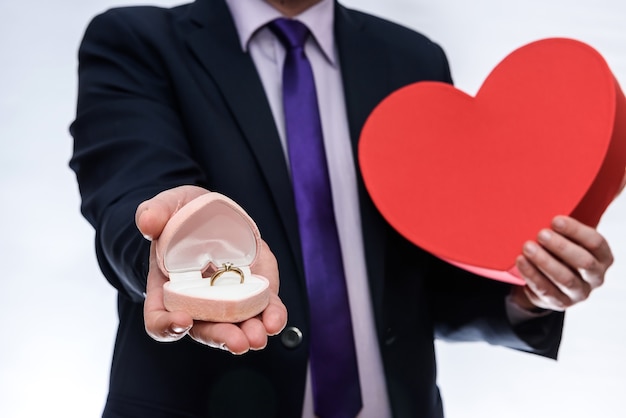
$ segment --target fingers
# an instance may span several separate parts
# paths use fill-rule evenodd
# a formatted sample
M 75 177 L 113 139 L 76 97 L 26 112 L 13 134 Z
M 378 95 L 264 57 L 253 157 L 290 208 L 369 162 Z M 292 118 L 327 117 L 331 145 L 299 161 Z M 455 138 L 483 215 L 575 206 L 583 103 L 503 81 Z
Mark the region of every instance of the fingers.
M 153 198 L 143 202 L 138 206 L 135 216 L 135 221 L 138 228 L 145 237 L 150 240 L 158 238 L 169 219 L 183 206 L 199 196 L 208 192 L 208 191 L 200 187 L 187 185 L 178 187 L 161 192 Z
M 211 347 L 228 351 L 234 354 L 240 355 L 252 350 L 260 350 L 266 347 L 268 340 L 268 335 L 263 323 L 257 316 L 237 324 L 219 323 L 196 321 L 193 327 L 189 332 L 190 336 L 197 341 Z
M 194 340 L 211 347 L 229 351 L 234 354 L 244 354 L 252 347 L 246 335 L 241 327 L 236 324 L 224 323 L 219 323 L 196 321 L 189 334 Z
M 266 347 L 269 336 L 279 334 L 287 324 L 287 309 L 276 294 L 271 294 L 269 306 L 259 316 L 249 319 L 238 324 L 216 323 L 196 321 L 188 334 L 195 340 L 211 347 L 229 351 L 234 354 L 243 354 L 250 350 L 260 350 Z
M 279 334 L 286 326 L 288 317 L 287 310 L 285 306 L 276 294 L 272 294 L 270 297 L 270 302 L 268 306 L 261 315 L 262 321 L 266 334 L 271 336 Z
M 211 347 L 229 351 L 234 354 L 243 354 L 251 350 L 260 350 L 266 347 L 270 333 L 265 324 L 259 317 L 252 318 L 237 324 L 194 321 L 184 312 L 168 312 L 164 310 L 157 310 L 151 311 L 145 307 L 145 320 L 147 333 L 154 339 L 161 342 L 171 342 L 179 340 L 187 334 L 196 341 Z M 284 326 L 286 315 L 284 321 L 276 319 L 273 333 L 279 332 Z
M 602 235 L 595 229 L 573 219 L 568 217 L 560 216 L 554 219 L 552 226 L 555 232 L 577 244 L 585 250 L 590 253 L 591 257 L 588 256 L 582 257 L 580 252 L 571 257 L 568 261 L 586 274 L 603 274 L 614 261 L 612 253 L 608 243 Z
M 568 217 L 558 216 L 553 220 L 552 229 L 541 230 L 535 242 L 529 241 L 524 244 L 522 254 L 517 260 L 517 268 L 525 279 L 527 285 L 524 289 L 525 295 L 533 305 L 541 308 L 561 311 L 588 298 L 592 290 L 602 285 L 606 271 L 613 262 L 613 257 L 608 243 L 596 230 Z
M 268 340 L 268 334 L 264 325 L 260 318 L 256 317 L 245 321 L 240 324 L 241 329 L 245 335 L 249 344 L 250 349 L 255 350 L 259 350 L 265 348 L 267 344 Z
M 189 332 L 192 327 L 193 322 L 189 316 L 183 312 L 173 312 L 173 313 L 161 311 L 145 317 L 145 325 L 148 335 L 158 342 L 170 342 L 177 341 L 184 337 Z
M 525 255 L 528 254 L 525 250 L 524 256 L 520 256 L 517 260 L 517 268 L 526 281 L 526 285 L 523 289 L 525 295 L 532 305 L 540 308 L 558 311 L 563 311 L 574 303 L 573 299 L 565 293 L 563 293 L 553 280 L 554 274 L 549 273 L 545 273 L 536 266 L 543 262 L 537 258 Z M 579 295 L 576 299 L 583 300 L 586 296 Z

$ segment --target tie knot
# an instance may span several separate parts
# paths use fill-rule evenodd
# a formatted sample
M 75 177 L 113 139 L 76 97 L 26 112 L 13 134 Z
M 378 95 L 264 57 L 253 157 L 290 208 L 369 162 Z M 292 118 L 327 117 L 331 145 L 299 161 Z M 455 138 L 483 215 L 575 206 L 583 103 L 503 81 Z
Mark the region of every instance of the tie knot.
M 286 48 L 294 48 L 303 47 L 306 40 L 310 33 L 307 27 L 302 23 L 296 20 L 284 18 L 279 18 L 271 22 L 270 22 L 268 26 Z

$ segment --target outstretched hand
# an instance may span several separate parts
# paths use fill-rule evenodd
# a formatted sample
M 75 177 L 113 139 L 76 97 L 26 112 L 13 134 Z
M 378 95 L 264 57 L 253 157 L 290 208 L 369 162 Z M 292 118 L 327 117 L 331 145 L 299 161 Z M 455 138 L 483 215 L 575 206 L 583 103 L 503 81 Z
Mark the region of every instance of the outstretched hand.
M 163 285 L 169 280 L 158 267 L 154 242 L 151 246 L 150 262 L 144 307 L 144 320 L 146 331 L 153 339 L 163 342 L 176 341 L 187 335 L 199 342 L 209 346 L 226 350 L 236 354 L 242 354 L 250 350 L 259 350 L 266 346 L 268 336 L 279 334 L 287 323 L 287 310 L 278 295 L 279 279 L 277 261 L 267 245 L 263 242 L 256 260 L 251 269 L 253 273 L 266 277 L 270 283 L 270 302 L 266 309 L 257 316 L 237 324 L 195 321 L 185 312 L 170 312 L 165 309 L 163 298 Z M 182 186 L 163 192 L 139 205 L 136 212 L 136 223 L 143 236 L 150 240 L 157 239 L 170 218 L 183 206 L 208 191 L 197 186 Z
M 526 286 L 514 288 L 512 295 L 515 303 L 529 310 L 538 308 L 562 311 L 588 298 L 592 291 L 603 284 L 606 272 L 613 262 L 613 255 L 605 238 L 596 230 L 570 217 L 558 216 L 552 220 L 551 228 L 540 231 L 536 241 L 526 242 L 516 264 L 519 271 L 526 282 Z

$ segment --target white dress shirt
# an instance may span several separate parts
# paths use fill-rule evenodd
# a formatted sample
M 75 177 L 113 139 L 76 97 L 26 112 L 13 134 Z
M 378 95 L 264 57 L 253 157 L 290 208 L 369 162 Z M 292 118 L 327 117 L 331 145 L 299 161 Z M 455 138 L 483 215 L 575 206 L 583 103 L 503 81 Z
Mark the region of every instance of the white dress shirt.
M 359 417 L 386 418 L 391 416 L 380 354 L 375 329 L 365 262 L 355 167 L 348 126 L 340 67 L 334 39 L 334 4 L 332 0 L 324 0 L 294 18 L 305 24 L 312 34 L 305 46 L 305 52 L 311 64 L 315 78 L 322 128 L 331 184 L 334 208 L 346 277 L 356 348 L 363 402 L 363 408 Z M 259 74 L 277 126 L 286 159 L 288 159 L 282 101 L 282 71 L 285 55 L 283 45 L 265 25 L 271 21 L 282 16 L 278 11 L 263 1 L 255 0 L 226 0 L 233 16 L 240 39 L 242 49 L 250 53 Z M 309 375 L 303 413 L 303 417 L 313 417 L 312 396 Z

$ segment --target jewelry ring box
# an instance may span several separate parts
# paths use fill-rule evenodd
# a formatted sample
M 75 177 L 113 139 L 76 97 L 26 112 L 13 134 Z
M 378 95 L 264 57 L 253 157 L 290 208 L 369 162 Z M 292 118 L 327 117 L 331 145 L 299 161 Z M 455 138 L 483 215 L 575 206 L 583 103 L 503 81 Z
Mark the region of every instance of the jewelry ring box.
M 168 311 L 185 311 L 197 320 L 236 323 L 250 318 L 262 312 L 269 303 L 269 282 L 267 278 L 251 273 L 251 266 L 255 261 L 262 243 L 259 231 L 255 223 L 245 211 L 231 199 L 219 193 L 210 192 L 191 201 L 174 214 L 164 228 L 159 238 L 155 240 L 157 261 L 160 269 L 170 280 L 164 284 L 164 305 Z

